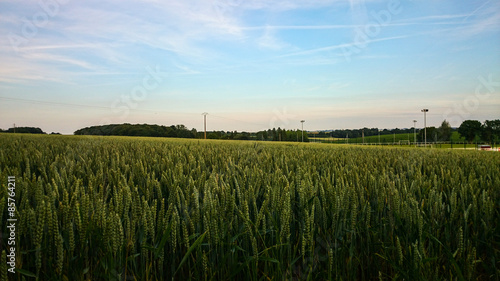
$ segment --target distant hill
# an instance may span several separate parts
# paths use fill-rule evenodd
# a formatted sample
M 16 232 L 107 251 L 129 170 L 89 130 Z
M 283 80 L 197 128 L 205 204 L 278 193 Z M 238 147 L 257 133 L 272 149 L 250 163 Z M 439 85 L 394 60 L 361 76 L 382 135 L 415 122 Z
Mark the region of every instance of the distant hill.
M 158 137 L 167 137 L 190 138 L 196 138 L 197 132 L 195 129 L 189 130 L 183 125 L 161 126 L 163 125 L 135 124 L 130 124 L 126 123 L 124 124 L 116 124 L 96 126 L 87 127 L 74 132 L 75 135 L 91 135 L 114 136 L 135 136 Z
M 16 127 L 14 128 L 10 128 L 6 130 L 1 130 L 0 128 L 0 132 L 9 133 L 21 133 L 40 134 L 47 134 L 39 128 L 37 127 Z

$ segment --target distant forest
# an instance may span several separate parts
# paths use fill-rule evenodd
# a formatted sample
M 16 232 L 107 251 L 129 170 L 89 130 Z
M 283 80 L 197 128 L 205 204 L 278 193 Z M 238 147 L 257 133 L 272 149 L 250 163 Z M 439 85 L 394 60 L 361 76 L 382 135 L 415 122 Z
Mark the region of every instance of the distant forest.
M 14 128 L 10 128 L 6 130 L 4 130 L 0 129 L 0 132 L 7 133 L 20 133 L 39 134 L 47 134 L 39 128 L 37 127 L 16 127 Z
M 163 125 L 134 124 L 116 124 L 96 126 L 87 127 L 74 132 L 75 135 L 91 135 L 114 136 L 136 136 L 159 137 L 193 138 L 197 138 L 197 131 L 194 129 L 189 130 L 183 125 L 161 126 Z

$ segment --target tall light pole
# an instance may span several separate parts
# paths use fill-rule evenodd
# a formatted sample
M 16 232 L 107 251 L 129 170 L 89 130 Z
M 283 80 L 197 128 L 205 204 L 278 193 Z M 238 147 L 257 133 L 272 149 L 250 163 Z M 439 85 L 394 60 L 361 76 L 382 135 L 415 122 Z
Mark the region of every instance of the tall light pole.
M 417 120 L 413 120 L 414 124 L 414 138 L 415 148 L 417 144 L 416 143 L 416 124 Z
M 209 113 L 205 112 L 201 114 L 204 115 L 204 139 L 206 139 L 206 117 L 208 114 Z
M 424 147 L 426 147 L 426 113 L 430 110 L 426 109 L 423 109 L 420 111 L 424 113 Z
M 302 124 L 302 143 L 303 141 L 303 125 L 305 121 L 306 120 L 302 120 L 300 121 Z

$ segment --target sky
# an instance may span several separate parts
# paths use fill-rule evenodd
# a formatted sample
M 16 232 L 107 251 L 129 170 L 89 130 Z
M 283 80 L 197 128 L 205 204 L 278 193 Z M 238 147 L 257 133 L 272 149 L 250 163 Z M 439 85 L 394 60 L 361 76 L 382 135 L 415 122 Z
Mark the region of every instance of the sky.
M 465 120 L 500 120 L 500 1 L 450 0 L 274 0 L 211 0 L 207 1 L 107 0 L 94 1 L 56 0 L 1 0 L 0 8 L 0 128 L 28 126 L 39 127 L 46 132 L 70 134 L 81 128 L 95 125 L 128 123 L 170 125 L 182 124 L 203 131 L 203 112 L 207 112 L 207 130 L 256 131 L 277 127 L 294 130 L 300 128 L 303 119 L 305 130 L 355 129 L 365 127 L 390 128 L 411 128 L 417 119 L 417 128 L 424 127 L 424 114 L 420 111 L 427 107 L 426 126 L 439 126 L 445 118 L 455 128 Z

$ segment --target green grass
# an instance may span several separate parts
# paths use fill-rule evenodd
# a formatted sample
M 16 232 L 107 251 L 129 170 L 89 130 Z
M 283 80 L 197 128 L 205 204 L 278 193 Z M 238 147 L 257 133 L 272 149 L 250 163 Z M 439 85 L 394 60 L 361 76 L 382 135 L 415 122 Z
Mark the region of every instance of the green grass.
M 409 140 L 412 144 L 414 141 L 414 134 L 402 133 L 404 134 L 398 134 L 380 135 L 380 139 L 378 135 L 374 136 L 366 136 L 364 139 L 364 144 L 377 144 L 375 143 L 392 144 L 396 143 L 399 145 L 400 141 L 407 141 Z M 347 139 L 343 138 L 334 138 L 332 143 L 340 143 L 359 144 L 363 143 L 363 139 L 364 138 L 358 137 L 360 138 L 351 138 Z M 465 139 L 461 137 L 457 131 L 454 131 L 451 136 L 451 140 L 457 148 L 458 148 L 461 143 L 463 149 L 463 144 L 465 141 Z M 332 142 L 332 138 L 316 138 L 316 142 L 317 141 L 328 143 Z M 477 146 L 474 144 L 467 144 L 467 147 L 471 148 Z M 433 144 L 434 140 L 429 137 L 428 142 Z M 310 135 L 309 139 L 312 143 L 315 140 Z M 407 143 L 401 143 L 404 145 Z M 442 144 L 441 147 L 445 147 Z M 448 147 L 452 147 L 449 144 Z
M 395 142 L 399 142 L 401 140 L 406 140 L 410 139 L 411 142 L 413 142 L 413 134 L 407 135 L 409 134 L 398 134 L 394 135 L 393 134 L 389 135 L 380 135 L 380 142 L 383 143 L 393 143 L 395 138 Z M 365 143 L 379 143 L 379 137 L 378 135 L 376 136 L 368 136 L 364 138 Z M 363 142 L 363 138 L 359 137 L 361 138 L 351 138 L 347 139 L 348 142 L 349 143 L 353 144 L 354 143 L 361 143 Z M 339 139 L 335 142 L 337 143 L 345 143 L 346 139 L 345 138 L 343 139 Z M 312 138 L 310 138 L 310 141 L 312 141 Z

